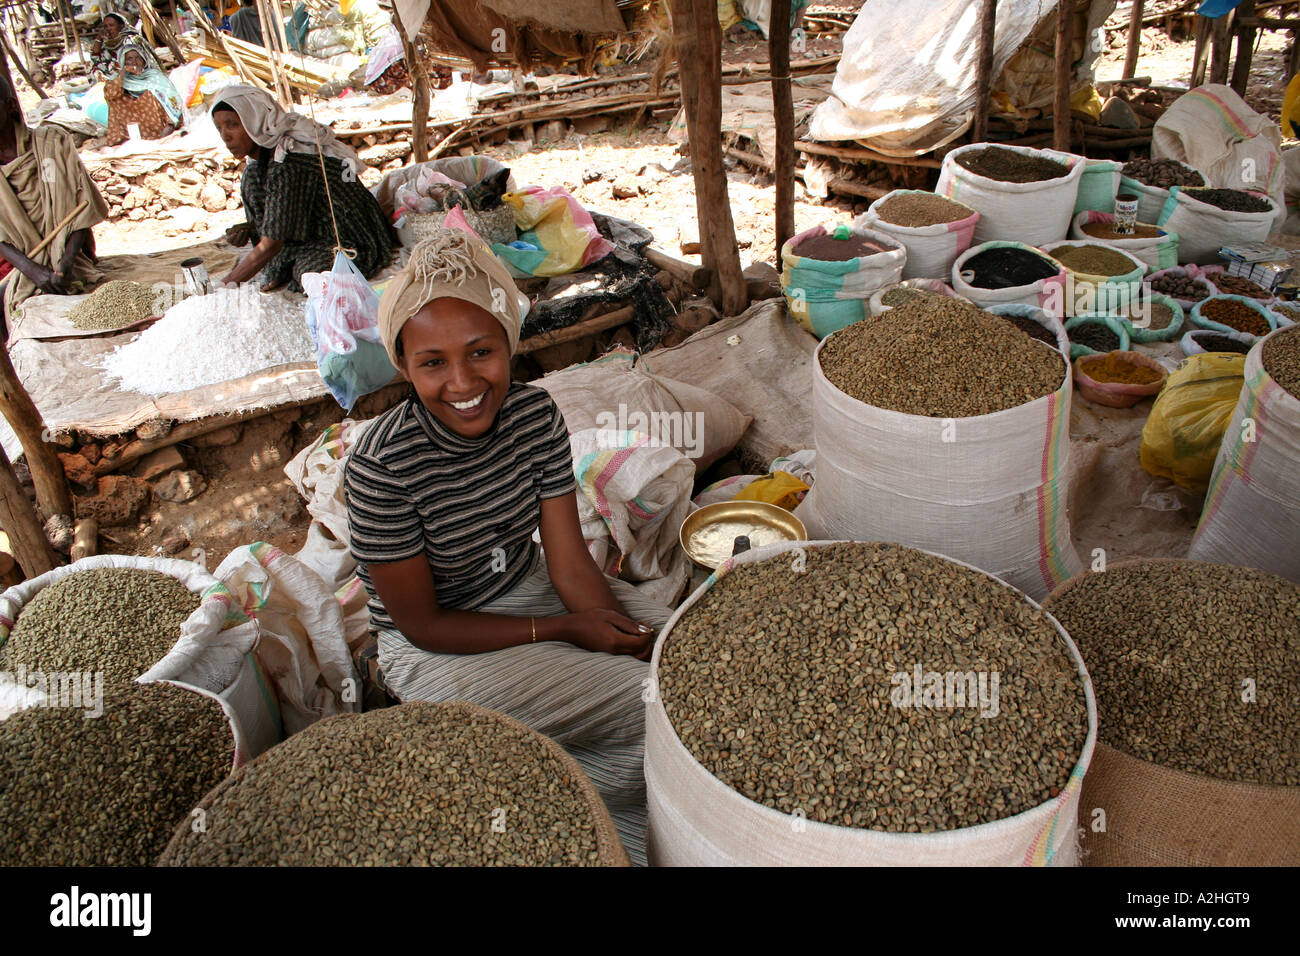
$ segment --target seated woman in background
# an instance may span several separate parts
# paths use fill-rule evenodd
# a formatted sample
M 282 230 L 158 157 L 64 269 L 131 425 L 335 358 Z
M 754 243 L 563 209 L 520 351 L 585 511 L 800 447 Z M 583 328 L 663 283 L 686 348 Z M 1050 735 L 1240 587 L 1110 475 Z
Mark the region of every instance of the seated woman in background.
M 354 265 L 369 279 L 389 264 L 393 258 L 396 235 L 378 202 L 357 176 L 363 167 L 354 150 L 337 140 L 331 130 L 301 115 L 282 109 L 268 93 L 240 83 L 223 88 L 211 109 L 212 119 L 226 146 L 236 158 L 247 159 L 241 185 L 248 237 L 255 245 L 222 280 L 226 285 L 249 281 L 262 272 L 265 292 L 284 286 L 299 292 L 303 273 L 330 271 L 336 245 L 355 251 Z
M 129 44 L 122 50 L 120 71 L 106 83 L 104 93 L 109 113 L 107 145 L 117 145 L 128 138 L 128 124 L 136 124 L 142 139 L 158 139 L 175 131 L 182 124 L 184 113 L 179 93 L 150 51 L 143 50 L 135 44 Z

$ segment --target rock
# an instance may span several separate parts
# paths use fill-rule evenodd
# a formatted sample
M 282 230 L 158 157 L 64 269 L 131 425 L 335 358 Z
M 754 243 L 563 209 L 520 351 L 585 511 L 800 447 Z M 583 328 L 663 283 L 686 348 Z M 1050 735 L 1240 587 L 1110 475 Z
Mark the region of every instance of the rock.
M 227 211 L 239 209 L 242 204 L 241 199 L 237 196 L 231 196 L 227 201 L 225 208 Z
M 102 527 L 122 526 L 134 522 L 141 508 L 149 500 L 150 490 L 148 482 L 136 477 L 117 475 L 99 477 L 95 496 L 77 497 L 75 505 L 78 517 L 83 518 L 91 517 L 97 519 Z
M 134 475 L 147 480 L 151 480 L 177 468 L 182 468 L 186 465 L 184 458 L 177 448 L 173 445 L 155 451 L 143 457 L 139 462 L 134 470 Z
M 206 211 L 214 213 L 225 210 L 228 197 L 225 190 L 215 182 L 208 182 L 202 189 L 200 195 L 200 203 Z
M 611 192 L 613 199 L 627 199 L 634 198 L 641 193 L 636 182 L 632 177 L 626 176 L 621 176 L 613 183 Z
M 743 271 L 742 275 L 745 280 L 749 301 L 755 301 L 779 297 L 782 295 L 780 274 L 773 266 L 766 262 L 760 261 L 749 264 Z
M 1136 114 L 1130 105 L 1122 99 L 1112 96 L 1106 102 L 1103 107 L 1100 118 L 1100 124 L 1107 127 L 1120 129 L 1135 130 L 1140 128 L 1140 123 Z
M 96 488 L 97 480 L 93 464 L 83 455 L 79 453 L 56 453 L 69 483 L 88 492 L 92 491 Z
M 643 166 L 637 175 L 652 182 L 658 183 L 669 177 L 669 173 L 660 163 L 654 163 Z
M 82 445 L 77 451 L 92 465 L 98 463 L 101 457 L 101 450 L 98 444 L 91 442 Z
M 746 235 L 738 233 L 736 236 L 737 248 L 742 249 L 749 249 L 752 245 L 752 238 Z
M 537 132 L 537 138 L 539 142 L 559 142 L 564 140 L 567 134 L 566 121 L 557 119 L 549 121 L 539 126 Z
M 198 472 L 191 470 L 167 472 L 153 487 L 154 494 L 161 499 L 173 502 L 184 502 L 189 501 L 206 491 L 206 481 Z
M 632 333 L 627 327 L 619 327 L 610 339 L 608 347 L 610 349 L 620 347 L 632 351 L 636 351 L 636 343 L 635 338 Z
M 143 441 L 152 441 L 164 437 L 169 434 L 173 426 L 173 421 L 169 419 L 155 419 L 142 424 L 135 429 L 135 436 Z
M 578 340 L 558 344 L 534 351 L 531 356 L 546 374 L 590 359 L 595 340 L 589 336 Z
M 46 439 L 58 447 L 70 450 L 74 448 L 77 444 L 75 435 L 71 432 L 54 432 Z
M 587 135 L 605 131 L 609 128 L 610 118 L 606 115 L 594 115 L 572 119 L 572 124 L 575 131 L 580 134 Z
M 183 528 L 174 528 L 162 537 L 159 543 L 159 547 L 165 554 L 174 555 L 182 551 L 191 543 L 189 535 Z
M 718 312 L 706 298 L 702 300 L 697 299 L 694 304 L 678 313 L 671 321 L 674 326 L 690 334 L 698 331 L 721 318 Z
M 605 174 L 603 170 L 591 168 L 583 170 L 582 181 L 584 185 L 601 180 Z
M 176 178 L 180 183 L 190 185 L 203 185 L 203 177 L 195 170 L 191 168 L 180 171 Z
M 240 438 L 242 427 L 239 422 L 218 430 L 192 438 L 189 443 L 196 447 L 202 448 L 221 447 L 235 444 Z
M 701 244 L 698 238 L 682 238 L 679 243 L 679 247 L 682 254 L 699 254 L 701 250 Z
M 366 166 L 375 167 L 381 167 L 395 160 L 403 160 L 412 148 L 409 142 L 392 142 L 379 144 L 366 147 L 358 152 L 358 156 Z
M 137 207 L 130 210 L 127 215 L 127 218 L 132 221 L 143 221 L 148 215 L 147 210 Z

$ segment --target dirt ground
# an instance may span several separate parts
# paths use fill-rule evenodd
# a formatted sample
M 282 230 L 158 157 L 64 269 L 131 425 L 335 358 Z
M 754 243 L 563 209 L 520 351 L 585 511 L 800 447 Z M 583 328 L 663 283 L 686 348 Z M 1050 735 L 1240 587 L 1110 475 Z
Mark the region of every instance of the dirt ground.
M 106 548 L 129 553 L 168 553 L 205 562 L 211 569 L 235 546 L 265 539 L 293 553 L 302 545 L 309 520 L 301 499 L 282 471 L 288 460 L 344 414 L 331 399 L 303 410 L 275 415 L 241 426 L 231 444 L 213 445 L 202 440 L 178 445 L 187 466 L 206 477 L 206 491 L 187 503 L 155 502 L 144 510 L 137 526 L 105 530 Z M 542 145 L 519 141 L 483 150 L 511 167 L 519 184 L 563 185 L 591 209 L 637 221 L 655 233 L 656 244 L 675 255 L 698 262 L 698 255 L 683 254 L 681 245 L 699 238 L 691 168 L 668 137 L 665 120 L 638 130 L 623 127 L 586 136 L 572 133 L 562 142 Z M 102 224 L 95 230 L 101 253 L 144 252 L 218 237 L 229 225 L 244 218 L 239 210 L 216 213 L 180 211 L 167 223 L 122 221 Z M 777 265 L 773 219 L 774 189 L 769 176 L 749 172 L 729 162 L 730 200 L 743 265 L 760 260 Z M 1285 41 L 1281 34 L 1265 33 L 1255 55 L 1248 98 L 1254 108 L 1277 117 L 1284 92 Z M 1159 85 L 1185 86 L 1190 73 L 1192 41 L 1175 42 L 1155 30 L 1144 34 L 1139 72 Z M 867 205 L 832 197 L 824 202 L 811 198 L 796 184 L 796 229 L 849 219 Z M 766 62 L 766 49 L 760 41 L 728 38 L 725 54 L 728 62 Z M 1123 66 L 1124 38 L 1118 33 L 1096 68 L 1100 79 L 1118 78 Z M 840 36 L 823 39 L 806 53 L 811 56 L 839 49 Z M 635 182 L 635 195 L 616 198 L 614 185 Z M 361 407 L 353 418 L 375 414 L 378 409 Z M 857 7 L 852 3 L 819 6 Z

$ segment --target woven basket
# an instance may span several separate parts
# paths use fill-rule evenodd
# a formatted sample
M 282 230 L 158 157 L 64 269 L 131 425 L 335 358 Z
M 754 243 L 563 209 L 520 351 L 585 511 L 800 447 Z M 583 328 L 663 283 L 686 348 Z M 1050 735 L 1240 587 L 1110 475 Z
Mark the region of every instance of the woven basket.
M 1090 768 L 1085 776 L 1078 812 L 1085 866 L 1279 866 L 1300 864 L 1300 787 L 1233 782 L 1167 768 L 1120 751 L 1098 740 Z M 1054 603 L 1091 572 L 1085 572 L 1056 587 L 1043 602 L 1043 609 L 1052 614 Z M 1183 559 L 1133 559 L 1108 563 L 1108 570 L 1139 564 L 1171 563 L 1193 564 Z M 1094 831 L 1094 809 L 1104 809 L 1105 830 Z

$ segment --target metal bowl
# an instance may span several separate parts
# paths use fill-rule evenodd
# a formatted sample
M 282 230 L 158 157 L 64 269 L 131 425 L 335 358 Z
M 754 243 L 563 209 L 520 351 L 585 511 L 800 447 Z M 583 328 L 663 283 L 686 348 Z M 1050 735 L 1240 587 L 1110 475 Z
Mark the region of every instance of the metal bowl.
M 692 561 L 706 568 L 715 569 L 732 556 L 734 540 L 738 535 L 748 535 L 752 548 L 782 541 L 807 540 L 807 532 L 802 522 L 790 512 L 771 503 L 741 500 L 715 503 L 696 510 L 683 521 L 679 533 L 680 544 Z

